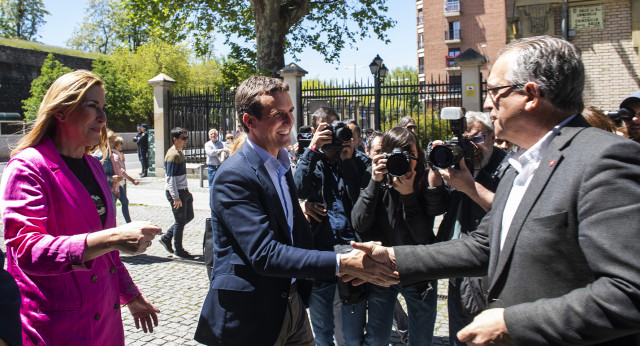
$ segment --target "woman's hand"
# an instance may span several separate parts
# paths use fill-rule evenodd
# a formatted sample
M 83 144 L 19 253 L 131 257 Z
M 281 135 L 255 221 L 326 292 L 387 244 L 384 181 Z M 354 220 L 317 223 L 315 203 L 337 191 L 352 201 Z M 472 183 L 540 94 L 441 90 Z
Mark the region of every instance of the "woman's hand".
M 141 295 L 132 299 L 127 305 L 134 319 L 136 328 L 139 329 L 142 324 L 142 328 L 145 333 L 149 332 L 153 332 L 153 327 L 158 325 L 158 321 L 157 314 L 161 312 L 143 296 Z
M 386 167 L 387 159 L 385 158 L 385 154 L 379 154 L 375 156 L 374 155 L 372 162 L 372 179 L 377 182 L 381 182 L 383 179 L 385 174 L 388 172 Z
M 126 253 L 134 255 L 142 253 L 151 245 L 154 237 L 162 232 L 161 228 L 147 221 L 134 221 L 115 228 L 114 230 L 115 238 L 113 245 L 116 249 Z
M 414 192 L 413 184 L 415 179 L 416 173 L 414 169 L 409 172 L 401 177 L 394 177 L 393 182 L 393 188 L 397 191 L 402 195 L 406 195 L 410 194 Z

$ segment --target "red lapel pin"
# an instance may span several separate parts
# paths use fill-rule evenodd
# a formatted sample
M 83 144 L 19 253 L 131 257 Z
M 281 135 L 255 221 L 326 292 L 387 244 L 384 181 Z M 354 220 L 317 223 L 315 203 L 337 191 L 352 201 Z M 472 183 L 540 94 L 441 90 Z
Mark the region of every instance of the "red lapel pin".
M 552 167 L 556 162 L 556 160 L 552 160 L 549 164 L 549 167 Z

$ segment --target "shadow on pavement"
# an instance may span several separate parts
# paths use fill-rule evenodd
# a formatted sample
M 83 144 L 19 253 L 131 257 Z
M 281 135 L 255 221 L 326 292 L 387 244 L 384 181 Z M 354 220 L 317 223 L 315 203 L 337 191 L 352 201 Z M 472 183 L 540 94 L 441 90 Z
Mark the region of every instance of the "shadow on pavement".
M 156 256 L 144 254 L 132 256 L 121 256 L 122 262 L 132 265 L 153 264 L 159 263 L 178 262 L 196 265 L 204 265 L 204 260 L 203 256 L 197 256 L 192 260 L 180 259 L 168 257 Z

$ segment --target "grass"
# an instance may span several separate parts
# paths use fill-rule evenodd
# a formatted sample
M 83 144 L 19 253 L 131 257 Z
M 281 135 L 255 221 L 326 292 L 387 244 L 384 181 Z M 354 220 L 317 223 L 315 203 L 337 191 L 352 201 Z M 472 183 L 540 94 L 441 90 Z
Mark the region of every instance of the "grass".
M 36 50 L 54 53 L 67 55 L 87 58 L 96 59 L 104 56 L 105 55 L 94 53 L 90 53 L 78 50 L 67 48 L 46 45 L 38 42 L 16 39 L 0 38 L 0 45 L 10 46 L 12 47 Z

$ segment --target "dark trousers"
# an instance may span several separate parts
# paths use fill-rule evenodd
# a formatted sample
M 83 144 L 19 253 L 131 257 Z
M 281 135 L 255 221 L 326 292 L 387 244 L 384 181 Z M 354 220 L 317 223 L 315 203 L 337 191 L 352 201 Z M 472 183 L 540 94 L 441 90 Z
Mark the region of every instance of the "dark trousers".
M 141 162 L 142 170 L 141 174 L 142 173 L 146 174 L 148 170 L 148 149 L 137 148 L 139 149 L 137 150 L 139 161 Z
M 174 216 L 175 222 L 166 232 L 165 237 L 170 240 L 174 238 L 174 247 L 176 251 L 184 250 L 182 244 L 184 226 L 194 218 L 193 200 L 193 196 L 188 190 L 184 189 L 185 190 L 178 190 L 179 197 L 183 205 L 177 209 L 173 207 L 173 198 L 170 193 L 166 190 L 166 196 L 170 204 Z

